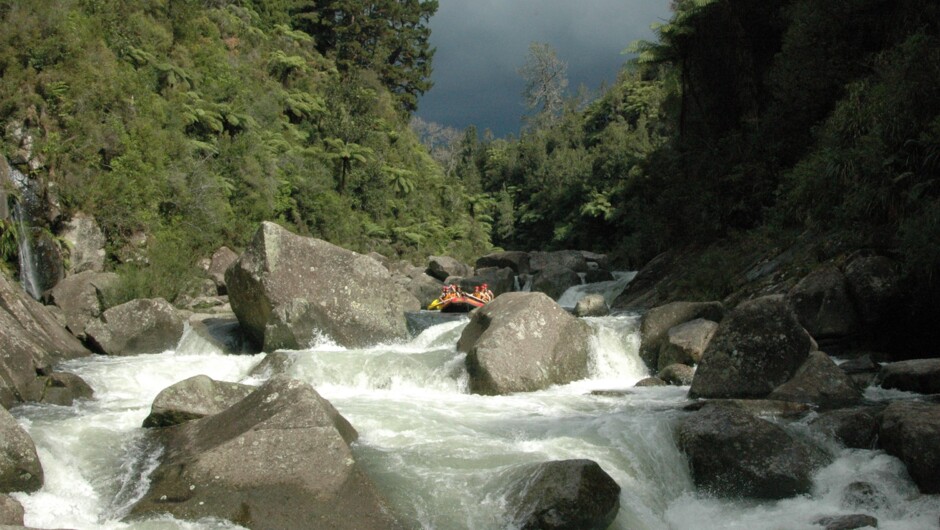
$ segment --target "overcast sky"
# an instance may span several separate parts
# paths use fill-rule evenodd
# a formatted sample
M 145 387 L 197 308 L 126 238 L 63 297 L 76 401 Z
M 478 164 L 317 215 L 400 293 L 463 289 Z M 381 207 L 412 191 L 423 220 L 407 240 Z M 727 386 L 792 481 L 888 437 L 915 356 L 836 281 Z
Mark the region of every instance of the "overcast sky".
M 549 43 L 568 66 L 569 90 L 575 92 L 582 83 L 593 91 L 599 88 L 602 81 L 612 82 L 627 57 L 620 53 L 634 40 L 655 38 L 649 25 L 669 19 L 668 0 L 439 0 L 440 7 L 430 22 L 432 46 L 437 50 L 433 60 L 433 88 L 420 99 L 418 117 L 460 129 L 475 124 L 480 131 L 489 128 L 498 136 L 519 132 L 521 116 L 527 112 L 522 97 L 523 82 L 517 71 L 525 61 L 530 43 L 536 41 Z

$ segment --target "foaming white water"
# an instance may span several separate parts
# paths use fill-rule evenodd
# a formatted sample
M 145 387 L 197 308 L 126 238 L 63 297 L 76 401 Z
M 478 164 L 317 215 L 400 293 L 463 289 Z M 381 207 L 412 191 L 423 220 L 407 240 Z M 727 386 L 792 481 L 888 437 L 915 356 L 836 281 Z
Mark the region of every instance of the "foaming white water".
M 353 448 L 357 458 L 410 528 L 495 530 L 507 527 L 503 493 L 519 464 L 583 457 L 594 460 L 621 485 L 621 509 L 612 529 L 752 528 L 808 528 L 814 516 L 852 513 L 842 502 L 847 485 L 856 480 L 867 480 L 885 491 L 887 502 L 875 512 L 883 528 L 935 528 L 940 496 L 919 496 L 899 461 L 880 452 L 839 450 L 833 464 L 817 473 L 811 495 L 774 502 L 719 500 L 694 491 L 686 462 L 673 441 L 673 426 L 687 400 L 685 388 L 630 388 L 647 373 L 639 357 L 638 317 L 626 315 L 587 320 L 594 329 L 589 378 L 538 392 L 492 397 L 469 394 L 464 355 L 455 346 L 466 320 L 433 326 L 409 342 L 364 349 L 343 349 L 325 342 L 307 350 L 288 352 L 293 362 L 287 374 L 310 383 L 350 421 L 361 436 Z M 38 528 L 175 529 L 237 529 L 226 521 L 182 522 L 169 517 L 124 523 L 121 519 L 147 487 L 147 476 L 159 457 L 158 448 L 150 446 L 141 425 L 157 392 L 178 381 L 202 373 L 219 380 L 261 383 L 246 374 L 265 356 L 226 356 L 211 351 L 188 336 L 174 352 L 121 358 L 99 356 L 67 363 L 62 369 L 78 373 L 96 389 L 96 399 L 67 407 L 34 404 L 13 410 L 36 442 L 47 478 L 45 487 L 32 495 L 16 494 L 27 509 L 26 524 Z

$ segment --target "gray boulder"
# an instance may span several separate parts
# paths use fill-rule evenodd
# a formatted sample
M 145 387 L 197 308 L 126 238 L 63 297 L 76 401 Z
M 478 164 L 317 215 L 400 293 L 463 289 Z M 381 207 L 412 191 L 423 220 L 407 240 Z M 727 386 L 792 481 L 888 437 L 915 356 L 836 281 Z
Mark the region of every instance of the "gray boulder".
M 875 379 L 875 384 L 885 388 L 925 394 L 940 394 L 940 359 L 932 358 L 930 359 L 917 359 L 883 364 Z
M 564 292 L 570 287 L 581 284 L 581 277 L 573 270 L 562 266 L 550 265 L 537 272 L 533 279 L 531 290 L 544 293 L 555 300 L 559 299 Z
M 550 268 L 565 268 L 570 269 L 576 272 L 587 272 L 588 268 L 587 261 L 581 251 L 569 250 L 552 251 L 550 252 L 536 251 L 530 253 L 529 272 L 535 273 Z
M 102 272 L 104 268 L 106 254 L 105 247 L 107 241 L 95 218 L 80 212 L 74 215 L 65 225 L 60 237 L 68 243 L 70 249 L 69 260 L 69 273 L 74 275 L 85 271 Z
M 856 404 L 862 400 L 862 393 L 855 385 L 850 376 L 842 370 L 824 352 L 816 351 L 810 354 L 807 360 L 803 363 L 790 380 L 774 389 L 767 399 L 799 402 L 812 404 L 824 409 L 838 408 Z
M 660 370 L 667 366 L 678 363 L 689 365 L 694 365 L 701 361 L 702 356 L 709 342 L 718 328 L 717 322 L 700 318 L 698 318 L 670 328 L 660 350 L 657 361 Z
M 176 347 L 182 337 L 184 322 L 178 311 L 163 298 L 154 299 L 137 299 L 108 309 L 102 313 L 100 320 L 88 324 L 85 329 L 87 343 L 98 352 L 110 355 L 133 355 L 145 353 L 159 353 Z
M 682 410 L 697 411 L 707 407 L 718 406 L 736 409 L 764 418 L 780 418 L 797 419 L 803 417 L 812 410 L 808 404 L 765 399 L 712 399 L 695 401 L 685 406 Z
M 118 276 L 113 273 L 94 272 L 90 270 L 66 277 L 54 287 L 44 293 L 43 298 L 44 303 L 60 308 L 64 316 L 66 326 L 73 335 L 81 340 L 85 339 L 85 328 L 91 323 L 98 320 L 104 310 L 104 293 L 118 282 Z
M 790 379 L 807 358 L 811 349 L 811 340 L 782 296 L 767 296 L 742 303 L 723 320 L 705 351 L 690 390 L 690 396 L 710 398 L 764 398 L 777 387 Z
M 512 471 L 513 479 L 507 489 L 505 497 L 510 525 L 521 530 L 554 529 L 605 530 L 612 524 L 620 508 L 619 496 L 621 487 L 596 463 L 590 460 L 566 460 L 527 465 Z
M 825 530 L 851 530 L 870 527 L 873 528 L 878 528 L 878 519 L 872 516 L 865 514 L 852 514 L 849 515 L 825 516 L 814 520 L 814 524 L 824 527 Z
M 15 418 L 4 408 L 0 408 L 0 493 L 21 492 L 34 492 L 42 487 L 44 479 L 44 473 L 33 441 L 24 429 L 20 426 Z
M 530 258 L 529 253 L 521 251 L 502 251 L 489 254 L 478 259 L 475 264 L 475 269 L 492 268 L 510 268 L 515 275 L 523 274 L 528 274 L 530 271 Z
M 658 369 L 658 356 L 668 336 L 668 331 L 675 326 L 700 318 L 718 322 L 724 318 L 724 308 L 720 302 L 674 302 L 651 309 L 643 315 L 640 330 L 641 343 L 640 350 L 640 355 L 648 367 L 653 370 Z
M 845 266 L 845 275 L 850 293 L 853 299 L 861 321 L 866 324 L 876 323 L 886 317 L 885 313 L 900 296 L 902 292 L 900 279 L 899 266 L 894 260 L 883 256 L 856 257 Z
M 326 401 L 310 385 L 278 375 L 231 407 L 218 414 L 160 430 L 159 436 L 166 449 L 158 467 L 151 476 L 150 489 L 132 509 L 132 517 L 166 513 L 185 520 L 217 517 L 253 529 L 314 528 L 358 529 L 369 528 L 401 528 L 373 485 L 356 462 L 349 445 L 358 436 L 354 428 Z
M 691 385 L 694 378 L 694 369 L 688 365 L 676 363 L 663 368 L 657 375 L 658 378 L 671 385 L 680 386 L 684 386 Z
M 857 327 L 857 317 L 854 305 L 849 295 L 844 275 L 835 267 L 829 266 L 813 271 L 799 282 L 789 291 L 787 298 L 793 308 L 800 322 L 815 339 L 822 339 L 847 336 L 855 332 Z
M 227 287 L 225 281 L 225 271 L 238 259 L 238 255 L 232 250 L 226 246 L 222 246 L 214 252 L 211 258 L 207 272 L 209 276 L 215 284 L 217 295 L 223 295 L 227 294 Z
M 697 486 L 717 495 L 775 499 L 780 499 L 808 493 L 811 489 L 813 472 L 826 463 L 825 454 L 817 448 L 799 440 L 777 425 L 739 409 L 712 405 L 679 421 L 676 431 L 677 444 L 689 459 L 693 480 Z
M 266 355 L 264 359 L 260 362 L 250 371 L 249 375 L 260 378 L 269 378 L 276 375 L 282 375 L 286 374 L 295 361 L 295 357 L 289 353 L 284 351 L 275 351 Z
M 668 386 L 667 382 L 657 376 L 643 378 L 634 385 L 636 387 L 649 387 Z
M 52 372 L 51 366 L 57 361 L 91 354 L 88 350 L 62 326 L 49 309 L 31 298 L 18 286 L 9 281 L 5 275 L 0 274 L 0 353 L 0 405 L 7 408 L 18 402 L 40 400 L 44 386 L 36 382 L 37 375 L 47 375 Z
M 76 399 L 91 399 L 94 394 L 93 389 L 79 376 L 71 373 L 63 372 L 54 372 L 49 375 L 36 377 L 34 384 L 40 387 L 39 393 L 38 402 L 70 407 Z
M 540 390 L 555 384 L 564 384 L 587 377 L 591 327 L 581 320 L 571 316 L 543 293 L 506 293 L 473 313 L 457 344 L 458 351 L 467 353 L 466 363 L 470 378 L 470 388 L 473 393 L 495 395 Z
M 824 412 L 811 421 L 810 425 L 815 429 L 835 439 L 846 447 L 860 449 L 874 449 L 877 436 L 883 407 L 857 407 Z
M 418 300 L 421 308 L 427 307 L 430 303 L 441 295 L 441 289 L 444 283 L 423 272 L 419 272 L 410 276 L 402 275 L 395 276 L 395 282 L 401 286 Z
M 22 526 L 24 522 L 25 511 L 22 505 L 16 500 L 4 494 L 0 494 L 0 525 L 7 526 Z
M 603 295 L 596 293 L 583 296 L 576 304 L 574 310 L 575 316 L 582 317 L 592 317 L 605 316 L 609 314 L 609 308 Z
M 324 335 L 346 347 L 360 347 L 407 338 L 404 311 L 420 309 L 418 300 L 393 282 L 388 270 L 375 260 L 317 239 L 298 236 L 273 223 L 264 222 L 243 254 L 226 272 L 226 282 L 233 311 L 253 342 L 267 351 L 304 348 L 317 336 Z
M 915 402 L 893 402 L 884 410 L 879 431 L 879 444 L 887 453 L 897 457 L 905 464 L 912 478 L 922 493 L 929 494 L 940 493 L 940 446 L 937 442 L 940 438 L 940 405 Z
M 255 390 L 253 386 L 230 382 L 216 381 L 205 375 L 197 375 L 174 384 L 161 391 L 156 397 L 151 408 L 151 412 L 143 423 L 143 427 L 148 428 L 175 425 L 219 413 L 233 405 Z
M 473 268 L 449 256 L 430 256 L 428 259 L 428 264 L 425 272 L 430 276 L 438 280 L 443 281 L 452 276 L 466 277 L 473 275 Z

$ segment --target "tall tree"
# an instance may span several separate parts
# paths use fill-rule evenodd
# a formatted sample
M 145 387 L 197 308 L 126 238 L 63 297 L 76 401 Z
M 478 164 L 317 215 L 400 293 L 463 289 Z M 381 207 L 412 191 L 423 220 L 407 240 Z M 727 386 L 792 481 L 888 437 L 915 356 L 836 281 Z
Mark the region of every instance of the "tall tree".
M 548 43 L 534 42 L 530 44 L 525 64 L 517 71 L 525 79 L 525 87 L 523 93 L 528 108 L 536 111 L 535 121 L 546 123 L 553 121 L 560 113 L 564 106 L 564 96 L 568 85 L 567 74 L 567 64 L 558 58 L 555 49 Z

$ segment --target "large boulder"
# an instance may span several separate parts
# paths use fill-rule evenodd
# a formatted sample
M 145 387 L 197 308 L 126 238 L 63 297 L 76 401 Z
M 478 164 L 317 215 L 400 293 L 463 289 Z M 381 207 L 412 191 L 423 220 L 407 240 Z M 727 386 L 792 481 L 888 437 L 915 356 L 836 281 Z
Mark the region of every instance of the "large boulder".
M 555 384 L 563 384 L 584 378 L 588 375 L 589 341 L 592 331 L 589 325 L 568 313 L 543 293 L 506 293 L 472 313 L 471 319 L 462 333 L 457 345 L 458 350 L 467 353 L 466 363 L 470 378 L 470 388 L 473 393 L 494 395 L 539 390 Z
M 441 296 L 441 289 L 444 284 L 440 281 L 433 277 L 416 268 L 418 272 L 410 275 L 395 275 L 395 282 L 414 296 L 420 302 L 420 307 L 425 308 L 434 300 Z
M 74 215 L 65 225 L 60 237 L 68 243 L 70 249 L 69 260 L 69 273 L 73 275 L 86 271 L 103 272 L 106 254 L 105 247 L 107 241 L 95 218 L 80 212 Z
M 581 251 L 568 250 L 546 252 L 540 251 L 530 252 L 529 272 L 535 273 L 550 268 L 565 268 L 570 269 L 576 272 L 584 272 L 588 271 L 588 265 L 584 255 Z
M 681 324 L 700 318 L 717 322 L 723 319 L 725 310 L 721 302 L 674 302 L 651 309 L 643 315 L 640 328 L 640 336 L 641 340 L 640 355 L 648 367 L 654 370 L 658 369 L 658 356 L 668 337 L 668 333 L 670 329 Z
M 145 353 L 158 353 L 175 348 L 179 342 L 184 330 L 184 322 L 178 311 L 163 298 L 154 299 L 137 299 L 108 309 L 102 313 L 100 320 L 90 323 L 85 329 L 87 343 L 98 352 L 110 355 L 133 355 Z
M 621 488 L 595 461 L 581 460 L 554 461 L 523 466 L 511 472 L 513 476 L 505 495 L 509 522 L 512 528 L 523 530 L 548 529 L 606 530 L 616 517 L 620 507 L 619 496 Z
M 118 276 L 113 273 L 102 273 L 89 270 L 66 277 L 53 288 L 44 293 L 43 300 L 46 304 L 53 305 L 60 309 L 65 318 L 66 327 L 73 335 L 81 340 L 85 339 L 85 328 L 94 321 L 98 320 L 104 310 L 104 293 L 118 282 Z
M 535 274 L 530 290 L 544 293 L 554 300 L 558 300 L 567 289 L 573 286 L 581 284 L 581 279 L 577 272 L 566 267 L 555 265 L 549 265 Z
M 442 282 L 451 276 L 467 277 L 473 274 L 473 268 L 449 256 L 430 256 L 428 259 L 428 264 L 425 272 L 430 276 Z
M 44 473 L 34 443 L 30 437 L 13 416 L 4 408 L 0 407 L 0 493 L 21 492 L 32 492 L 41 488 L 44 480 Z
M 662 344 L 657 360 L 657 365 L 660 370 L 672 364 L 679 363 L 691 366 L 700 362 L 706 348 L 718 327 L 718 323 L 714 321 L 698 318 L 669 328 L 665 340 Z
M 148 428 L 175 425 L 219 413 L 238 402 L 255 390 L 253 386 L 231 382 L 217 381 L 205 375 L 197 375 L 174 384 L 161 391 L 156 397 L 151 408 L 151 412 L 143 422 L 143 427 Z
M 317 239 L 298 236 L 273 223 L 264 222 L 243 254 L 226 272 L 226 281 L 232 308 L 251 339 L 265 350 L 305 348 L 318 336 L 326 336 L 345 347 L 362 347 L 378 343 L 401 340 L 407 337 L 404 312 L 419 309 L 420 305 L 417 299 L 393 282 L 388 271 L 376 260 Z
M 476 269 L 490 268 L 510 268 L 515 275 L 526 274 L 530 273 L 530 258 L 529 253 L 521 251 L 502 251 L 489 254 L 477 259 L 475 266 Z
M 887 453 L 897 457 L 905 464 L 912 478 L 922 493 L 929 494 L 940 493 L 940 446 L 937 442 L 940 438 L 940 405 L 915 402 L 893 402 L 884 410 L 879 431 L 879 444 Z
M 705 351 L 690 390 L 690 396 L 710 398 L 764 398 L 778 386 L 790 380 L 809 355 L 811 348 L 811 338 L 797 320 L 791 309 L 782 296 L 767 296 L 742 303 L 723 320 Z
M 227 287 L 225 281 L 225 272 L 238 258 L 238 254 L 226 246 L 222 246 L 214 252 L 210 260 L 207 272 L 209 276 L 216 285 L 217 294 L 223 295 L 227 294 Z
M 88 350 L 62 326 L 49 309 L 31 298 L 18 286 L 9 281 L 5 275 L 0 274 L 0 359 L 0 405 L 7 408 L 17 402 L 41 400 L 44 386 L 36 382 L 37 376 L 50 375 L 52 365 L 57 361 L 91 354 Z
M 846 280 L 842 272 L 834 266 L 819 268 L 806 276 L 789 291 L 787 298 L 793 308 L 800 322 L 815 339 L 825 339 L 833 337 L 845 337 L 855 332 L 857 327 L 857 317 L 854 305 L 849 295 Z
M 773 400 L 790 401 L 813 404 L 823 409 L 839 408 L 856 404 L 862 400 L 862 393 L 856 386 L 849 375 L 839 368 L 825 352 L 815 351 L 805 361 L 790 380 L 774 389 L 767 398 Z
M 940 394 L 940 359 L 933 358 L 931 359 L 917 359 L 883 364 L 875 379 L 875 383 L 884 388 L 927 394 Z
M 780 499 L 810 493 L 813 472 L 826 463 L 825 454 L 819 449 L 792 436 L 780 426 L 739 409 L 711 404 L 679 421 L 676 430 L 676 438 L 679 447 L 688 457 L 695 484 L 713 494 L 772 499 Z
M 34 385 L 39 388 L 37 402 L 71 407 L 76 399 L 91 399 L 94 394 L 93 390 L 80 376 L 67 372 L 55 372 L 48 375 L 42 375 L 35 378 Z
M 884 256 L 860 256 L 850 261 L 845 267 L 845 275 L 850 293 L 854 301 L 862 322 L 867 325 L 879 322 L 886 316 L 886 312 L 891 310 L 893 305 L 902 294 L 901 279 L 898 262 Z
M 663 368 L 656 376 L 668 384 L 678 386 L 683 386 L 690 385 L 694 378 L 694 369 L 686 364 L 675 363 Z
M 354 428 L 326 401 L 310 385 L 277 375 L 239 402 L 218 414 L 160 430 L 159 435 L 166 448 L 158 467 L 151 476 L 150 489 L 132 509 L 132 516 L 166 513 L 185 520 L 195 520 L 208 517 L 222 518 L 252 529 L 315 528 L 355 529 L 400 527 L 374 486 L 356 462 L 349 445 L 358 436 Z

